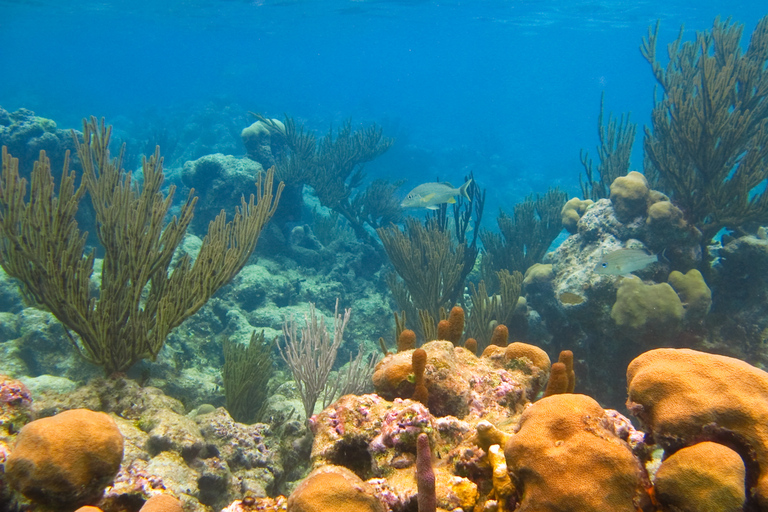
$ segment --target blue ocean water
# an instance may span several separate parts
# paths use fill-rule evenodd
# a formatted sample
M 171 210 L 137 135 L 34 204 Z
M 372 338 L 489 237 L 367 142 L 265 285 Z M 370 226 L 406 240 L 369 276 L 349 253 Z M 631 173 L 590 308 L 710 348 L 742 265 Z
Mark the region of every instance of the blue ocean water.
M 184 113 L 211 102 L 279 117 L 287 113 L 322 132 L 350 117 L 356 123 L 376 122 L 398 140 L 391 151 L 368 167 L 374 177 L 407 178 L 409 185 L 436 178 L 459 182 L 470 169 L 489 188 L 489 213 L 500 205 L 508 209 L 531 191 L 541 192 L 554 183 L 576 193 L 580 148 L 595 150 L 600 94 L 606 92 L 606 110 L 631 113 L 634 121 L 647 124 L 655 81 L 638 48 L 650 25 L 661 19 L 661 42 L 672 42 L 683 24 L 688 35 L 709 28 L 717 15 L 745 23 L 745 40 L 766 10 L 764 2 L 684 1 L 412 1 L 211 1 L 105 1 L 1 0 L 0 9 L 0 106 L 10 111 L 24 107 L 57 122 L 60 127 L 78 127 L 83 116 L 103 116 L 118 129 L 152 124 L 165 116 L 183 124 Z

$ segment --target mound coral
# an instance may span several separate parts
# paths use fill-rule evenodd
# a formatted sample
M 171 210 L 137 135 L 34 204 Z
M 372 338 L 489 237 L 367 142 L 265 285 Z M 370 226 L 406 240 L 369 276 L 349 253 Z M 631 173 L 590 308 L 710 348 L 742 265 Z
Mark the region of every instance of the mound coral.
M 623 222 L 627 222 L 638 216 L 644 215 L 647 211 L 647 207 L 650 191 L 646 178 L 640 172 L 632 171 L 625 176 L 617 177 L 610 186 L 610 199 L 613 205 L 616 218 Z
M 296 489 L 288 499 L 287 508 L 288 512 L 385 512 L 385 507 L 374 495 L 372 487 L 362 480 L 351 471 L 344 467 L 338 466 L 324 466 L 313 471 Z
M 710 354 L 688 349 L 657 349 L 642 354 L 631 362 L 627 370 L 628 394 L 627 407 L 643 424 L 652 438 L 669 453 L 705 440 L 720 441 L 734 448 L 746 462 L 746 484 L 760 509 L 768 511 L 768 374 L 742 361 L 724 356 Z
M 617 292 L 617 297 L 611 311 L 611 316 L 617 325 L 633 339 L 641 340 L 651 336 L 668 337 L 675 334 L 679 329 L 685 314 L 685 310 L 679 297 L 672 286 L 666 283 L 652 284 L 646 284 L 636 276 L 623 278 Z
M 507 464 L 518 482 L 519 503 L 516 512 L 525 512 L 546 510 L 636 512 L 649 505 L 648 486 L 643 466 L 633 454 L 630 446 L 615 434 L 603 408 L 589 396 L 576 394 L 563 394 L 542 398 L 527 409 L 521 417 L 517 433 L 508 440 L 504 449 Z
M 63 412 L 55 416 L 32 421 L 21 429 L 13 449 L 5 464 L 6 477 L 11 486 L 33 501 L 52 507 L 73 507 L 96 503 L 106 486 L 111 482 L 117 473 L 123 456 L 123 437 L 113 419 L 108 414 L 82 409 L 77 409 Z
M 682 512 L 742 512 L 745 502 L 745 491 L 744 487 L 745 471 L 744 464 L 738 453 L 723 445 L 711 442 L 703 442 L 679 450 L 666 459 L 658 470 L 654 481 L 655 497 L 665 508 Z

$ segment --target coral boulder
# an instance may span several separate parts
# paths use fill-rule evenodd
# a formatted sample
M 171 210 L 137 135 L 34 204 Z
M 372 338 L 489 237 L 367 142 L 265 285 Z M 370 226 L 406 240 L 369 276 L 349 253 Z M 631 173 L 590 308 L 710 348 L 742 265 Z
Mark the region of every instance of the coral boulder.
M 11 486 L 32 500 L 43 505 L 74 509 L 78 506 L 97 503 L 106 485 L 111 483 L 118 471 L 123 457 L 123 437 L 114 421 L 109 415 L 84 409 L 78 409 L 63 412 L 55 416 L 36 420 L 23 427 L 18 436 L 14 447 L 5 464 L 6 477 Z

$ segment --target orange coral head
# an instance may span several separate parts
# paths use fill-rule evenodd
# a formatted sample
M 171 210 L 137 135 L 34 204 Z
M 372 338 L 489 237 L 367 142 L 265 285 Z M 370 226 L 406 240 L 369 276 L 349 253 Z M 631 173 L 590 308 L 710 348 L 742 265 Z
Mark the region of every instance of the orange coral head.
M 509 336 L 509 332 L 507 327 L 502 324 L 498 324 L 493 331 L 490 344 L 502 347 L 506 347 L 508 343 Z
M 415 349 L 412 355 L 412 365 L 414 376 L 415 388 L 412 399 L 420 402 L 426 406 L 428 402 L 428 390 L 425 384 L 424 374 L 426 369 L 427 355 L 426 351 L 423 349 Z
M 449 320 L 443 319 L 438 322 L 437 329 L 437 340 L 450 340 L 450 325 Z
M 454 306 L 451 310 L 448 317 L 449 329 L 448 340 L 452 341 L 455 346 L 459 346 L 463 334 L 465 323 L 465 312 L 461 306 Z
M 543 396 L 546 397 L 557 394 L 564 394 L 568 392 L 568 379 L 566 365 L 560 361 L 556 363 L 552 364 L 549 378 L 546 389 Z
M 400 334 L 397 344 L 397 352 L 400 352 L 413 349 L 416 347 L 416 335 L 414 331 L 409 329 L 404 329 Z
M 562 350 L 559 355 L 559 362 L 565 364 L 566 368 L 566 374 L 568 378 L 568 386 L 567 393 L 573 393 L 575 388 L 575 378 L 574 363 L 573 352 L 569 350 Z
M 476 339 L 472 338 L 468 338 L 465 342 L 464 347 L 471 352 L 476 355 L 477 355 L 477 343 Z

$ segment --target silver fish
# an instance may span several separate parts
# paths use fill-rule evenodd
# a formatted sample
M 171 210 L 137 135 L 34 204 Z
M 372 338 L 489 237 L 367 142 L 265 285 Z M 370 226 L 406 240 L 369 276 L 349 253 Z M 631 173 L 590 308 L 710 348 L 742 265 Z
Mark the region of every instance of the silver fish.
M 458 188 L 454 188 L 450 183 L 442 182 L 433 182 L 421 184 L 410 191 L 406 197 L 401 203 L 401 207 L 406 208 L 426 208 L 432 210 L 438 209 L 440 204 L 447 203 L 452 204 L 456 202 L 456 196 L 460 195 L 466 197 L 469 201 L 471 199 L 466 190 L 472 181 L 471 179 Z
M 623 248 L 611 252 L 602 256 L 600 261 L 594 269 L 595 273 L 607 275 L 627 275 L 633 272 L 644 269 L 653 263 L 658 261 L 658 255 L 649 254 L 642 250 L 636 249 Z

